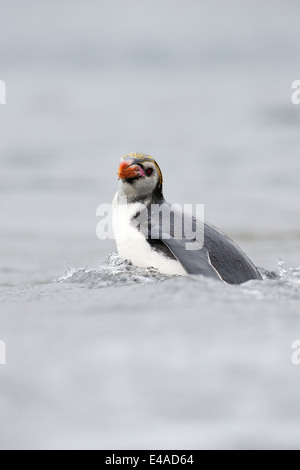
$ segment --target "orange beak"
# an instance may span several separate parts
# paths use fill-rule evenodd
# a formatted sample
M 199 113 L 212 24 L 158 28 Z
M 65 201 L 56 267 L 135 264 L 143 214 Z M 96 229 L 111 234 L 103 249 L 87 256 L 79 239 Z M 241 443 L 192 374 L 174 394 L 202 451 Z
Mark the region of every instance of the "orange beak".
M 143 169 L 138 165 L 134 164 L 133 160 L 126 160 L 121 163 L 119 167 L 118 173 L 119 179 L 125 180 L 127 179 L 131 179 L 135 178 L 139 176 L 145 176 Z

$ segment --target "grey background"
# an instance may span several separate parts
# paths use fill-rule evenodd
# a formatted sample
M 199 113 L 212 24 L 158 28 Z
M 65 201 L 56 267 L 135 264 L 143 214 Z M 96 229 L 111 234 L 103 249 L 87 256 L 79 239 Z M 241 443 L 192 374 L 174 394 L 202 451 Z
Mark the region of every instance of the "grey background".
M 299 447 L 299 370 L 291 365 L 291 344 L 299 335 L 299 238 L 300 108 L 291 104 L 292 82 L 299 78 L 299 3 L 291 0 L 238 2 L 161 0 L 148 2 L 134 0 L 23 2 L 0 1 L 2 23 L 0 35 L 0 79 L 7 83 L 7 104 L 0 107 L 0 213 L 1 217 L 0 244 L 0 338 L 7 342 L 8 364 L 0 369 L 1 448 L 200 447 Z M 96 236 L 96 206 L 111 201 L 116 190 L 119 156 L 132 151 L 145 152 L 157 157 L 164 173 L 166 198 L 175 203 L 205 203 L 206 218 L 236 240 L 259 267 L 278 270 L 278 259 L 282 257 L 291 271 L 281 271 L 281 279 L 237 288 L 216 285 L 204 280 L 178 279 L 148 285 L 148 273 L 137 278 L 133 272 L 118 278 L 114 264 L 109 274 L 99 266 L 109 250 L 115 250 L 113 241 L 100 242 Z M 53 283 L 70 267 L 83 270 L 62 283 Z

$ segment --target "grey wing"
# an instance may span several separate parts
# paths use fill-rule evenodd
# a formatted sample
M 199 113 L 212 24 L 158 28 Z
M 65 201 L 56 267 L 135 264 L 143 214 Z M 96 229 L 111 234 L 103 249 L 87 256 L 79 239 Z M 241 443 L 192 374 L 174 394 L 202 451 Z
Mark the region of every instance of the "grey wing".
M 184 226 L 179 229 L 178 216 L 177 219 L 177 224 L 174 224 L 169 231 L 164 231 L 159 220 L 152 217 L 149 221 L 149 230 L 151 224 L 151 234 L 149 234 L 148 241 L 154 249 L 160 251 L 166 256 L 177 259 L 182 265 L 188 274 L 201 274 L 207 277 L 218 279 L 230 284 L 241 284 L 252 279 L 262 279 L 256 268 L 250 260 L 245 254 L 233 241 L 220 231 L 214 227 L 198 221 L 192 215 L 184 213 Z
M 250 280 L 260 280 L 262 279 L 256 267 L 241 249 L 230 238 L 214 227 L 206 224 L 205 229 L 204 248 L 209 252 L 210 260 L 212 264 L 218 272 L 224 281 L 230 284 L 241 284 Z
M 159 233 L 159 228 L 152 226 L 151 237 L 148 238 L 148 241 L 152 247 L 166 256 L 172 259 L 177 259 L 181 264 L 188 274 L 194 274 L 201 275 L 218 280 L 222 280 L 216 269 L 212 265 L 210 261 L 209 254 L 204 248 L 200 249 L 190 250 L 188 240 L 184 239 L 177 239 L 169 236 L 169 234 Z

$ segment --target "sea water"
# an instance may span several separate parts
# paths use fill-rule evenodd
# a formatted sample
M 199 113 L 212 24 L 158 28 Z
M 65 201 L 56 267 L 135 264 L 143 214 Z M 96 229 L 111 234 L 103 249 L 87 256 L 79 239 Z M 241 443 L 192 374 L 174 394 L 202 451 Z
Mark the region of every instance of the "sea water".
M 6 104 L 0 106 L 0 155 L 1 173 L 0 196 L 0 339 L 6 350 L 6 365 L 0 365 L 0 448 L 300 448 L 300 367 L 292 363 L 293 342 L 300 339 L 300 260 L 299 241 L 300 107 L 291 103 L 292 83 L 299 78 L 299 7 L 294 1 L 264 2 L 208 2 L 154 1 L 146 6 L 134 0 L 127 2 L 74 1 L 71 8 L 55 0 L 46 5 L 29 0 L 25 6 L 18 0 L 18 7 L 2 6 L 0 53 L 0 79 L 6 82 Z M 99 241 L 96 236 L 98 205 L 111 202 L 117 187 L 117 168 L 120 155 L 133 151 L 149 153 L 157 158 L 164 174 L 166 198 L 172 203 L 205 204 L 205 218 L 233 238 L 260 269 L 264 279 L 232 287 L 203 277 L 164 277 L 152 269 L 139 269 L 116 256 L 114 240 Z

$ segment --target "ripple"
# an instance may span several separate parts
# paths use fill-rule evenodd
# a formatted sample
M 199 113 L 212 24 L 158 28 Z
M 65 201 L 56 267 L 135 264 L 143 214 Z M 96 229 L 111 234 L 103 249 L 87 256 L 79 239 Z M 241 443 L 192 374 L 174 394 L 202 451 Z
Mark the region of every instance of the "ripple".
M 135 266 L 130 262 L 122 259 L 114 252 L 108 254 L 105 260 L 100 267 L 95 269 L 83 268 L 70 268 L 63 277 L 57 280 L 57 282 L 67 282 L 82 285 L 83 287 L 94 288 L 102 288 L 114 286 L 162 282 L 171 277 L 161 275 L 155 268 L 140 268 Z
M 248 294 L 259 299 L 295 300 L 300 301 L 300 267 L 296 268 L 288 267 L 284 261 L 280 260 L 278 264 L 278 272 L 268 271 L 259 267 L 259 270 L 263 278 L 263 281 L 251 281 L 241 286 L 243 291 Z
M 279 260 L 277 271 L 269 271 L 263 268 L 259 268 L 263 281 L 253 280 L 241 285 L 235 286 L 227 285 L 227 289 L 221 289 L 222 285 L 211 279 L 204 278 L 201 276 L 192 276 L 189 278 L 179 278 L 179 282 L 196 281 L 197 286 L 196 291 L 203 291 L 208 290 L 217 293 L 230 301 L 241 300 L 246 295 L 259 300 L 300 300 L 300 268 L 287 267 L 283 260 Z M 177 276 L 167 276 L 161 275 L 155 268 L 140 268 L 135 266 L 130 262 L 122 259 L 114 252 L 108 254 L 104 262 L 97 268 L 70 268 L 63 277 L 55 281 L 57 283 L 66 283 L 83 288 L 96 289 L 125 286 L 137 284 L 153 284 L 176 278 Z M 174 288 L 178 288 L 177 283 Z

